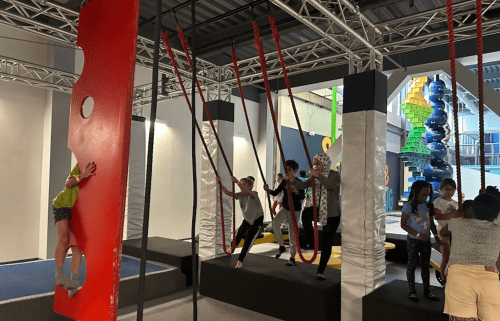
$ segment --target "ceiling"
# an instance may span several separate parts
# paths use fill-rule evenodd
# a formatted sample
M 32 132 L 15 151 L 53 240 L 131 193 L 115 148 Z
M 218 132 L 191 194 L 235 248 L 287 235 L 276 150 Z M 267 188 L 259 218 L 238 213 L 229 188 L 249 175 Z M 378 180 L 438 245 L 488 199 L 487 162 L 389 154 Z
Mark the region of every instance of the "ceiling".
M 445 0 L 282 0 L 196 0 L 195 29 L 195 42 L 191 43 L 192 28 L 191 1 L 179 0 L 162 0 L 162 26 L 170 35 L 177 58 L 181 62 L 186 60 L 176 33 L 177 21 L 196 52 L 198 64 L 198 77 L 209 94 L 209 99 L 221 98 L 221 93 L 230 93 L 236 86 L 236 77 L 232 67 L 230 52 L 234 45 L 238 57 L 242 85 L 261 85 L 263 76 L 254 42 L 252 22 L 254 17 L 260 29 L 264 51 L 266 55 L 268 76 L 274 89 L 280 89 L 284 82 L 277 83 L 283 76 L 278 57 L 278 52 L 270 30 L 268 17 L 271 12 L 275 16 L 283 55 L 292 86 L 340 78 L 350 73 L 372 69 L 387 70 L 421 64 L 446 59 L 448 43 Z M 12 26 L 47 37 L 52 40 L 69 44 L 75 44 L 78 21 L 78 9 L 82 0 L 0 0 L 0 23 Z M 475 22 L 474 0 L 454 0 L 454 21 L 457 44 L 457 56 L 469 56 L 474 54 Z M 137 63 L 152 69 L 152 58 L 155 8 L 156 0 L 142 0 L 140 6 Z M 497 51 L 500 40 L 500 0 L 483 0 L 483 31 L 485 52 Z M 176 97 L 181 93 L 169 59 L 162 44 L 160 70 L 169 77 L 170 91 L 162 99 Z M 493 63 L 485 66 L 485 78 L 491 86 L 500 86 L 499 67 Z M 136 88 L 136 101 L 144 102 L 150 99 L 151 85 Z M 190 90 L 190 71 L 186 63 L 179 63 L 184 84 Z

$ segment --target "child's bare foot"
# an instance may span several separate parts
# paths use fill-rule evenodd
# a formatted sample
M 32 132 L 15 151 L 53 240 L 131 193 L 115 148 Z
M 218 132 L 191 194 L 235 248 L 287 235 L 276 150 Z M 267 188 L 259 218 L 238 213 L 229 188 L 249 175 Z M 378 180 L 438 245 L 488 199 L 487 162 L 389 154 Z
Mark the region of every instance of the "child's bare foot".
M 242 262 L 238 260 L 236 265 L 235 268 L 242 268 Z

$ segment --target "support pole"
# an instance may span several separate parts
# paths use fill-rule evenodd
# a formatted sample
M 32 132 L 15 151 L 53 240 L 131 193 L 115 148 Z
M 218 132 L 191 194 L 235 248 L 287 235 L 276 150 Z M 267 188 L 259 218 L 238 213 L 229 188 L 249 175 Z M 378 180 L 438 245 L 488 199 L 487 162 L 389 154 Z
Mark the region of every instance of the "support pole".
M 161 26 L 161 15 L 162 0 L 157 0 L 156 7 L 155 34 L 153 65 L 152 88 L 152 95 L 150 121 L 150 123 L 146 176 L 145 205 L 144 208 L 144 215 L 142 237 L 141 256 L 139 280 L 137 317 L 137 321 L 143 321 L 143 316 L 145 281 L 146 257 L 148 238 L 151 190 L 151 189 L 154 143 L 154 134 L 157 108 L 158 84 L 159 45 L 160 44 Z
M 193 202 L 192 221 L 191 232 L 192 254 L 192 273 L 193 287 L 192 291 L 193 299 L 193 320 L 197 321 L 197 298 L 198 276 L 198 256 L 196 252 L 196 235 L 195 231 L 196 223 L 197 201 L 198 194 L 197 193 L 196 155 L 196 149 L 195 130 L 196 118 L 195 99 L 196 97 L 194 88 L 196 83 L 196 58 L 195 35 L 196 30 L 195 15 L 195 0 L 191 0 L 192 29 L 191 42 L 193 67 L 192 80 L 192 92 L 191 90 L 192 98 L 191 102 L 192 112 L 191 124 L 192 146 L 192 165 L 193 187 Z

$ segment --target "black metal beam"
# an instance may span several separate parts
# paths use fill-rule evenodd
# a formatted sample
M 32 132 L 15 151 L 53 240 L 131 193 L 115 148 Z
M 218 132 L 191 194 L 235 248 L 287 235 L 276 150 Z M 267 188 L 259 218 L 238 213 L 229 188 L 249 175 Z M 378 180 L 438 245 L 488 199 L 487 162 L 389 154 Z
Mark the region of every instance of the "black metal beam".
M 250 3 L 240 7 L 236 8 L 225 13 L 212 18 L 208 20 L 204 21 L 200 23 L 195 26 L 197 28 L 201 28 L 211 24 L 220 20 L 224 19 L 233 15 L 249 9 L 256 6 L 269 1 L 270 0 L 257 0 Z M 191 27 L 184 29 L 185 32 L 189 31 L 193 28 Z
M 162 12 L 161 11 L 160 18 L 161 18 L 172 13 L 190 5 L 192 1 L 192 0 L 188 0 L 184 2 L 169 9 Z M 139 28 L 140 28 L 151 23 L 155 21 L 155 16 L 154 15 L 153 17 L 146 19 L 139 23 Z M 195 3 L 200 1 L 202 0 L 194 0 L 196 2 Z

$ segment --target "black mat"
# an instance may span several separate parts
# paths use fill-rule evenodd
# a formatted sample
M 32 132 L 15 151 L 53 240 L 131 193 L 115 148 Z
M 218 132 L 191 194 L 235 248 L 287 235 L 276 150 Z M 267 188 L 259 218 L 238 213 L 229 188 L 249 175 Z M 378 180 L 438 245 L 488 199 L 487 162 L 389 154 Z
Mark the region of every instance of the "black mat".
M 387 321 L 445 321 L 449 320 L 448 315 L 444 314 L 444 289 L 431 286 L 431 292 L 442 300 L 438 302 L 427 300 L 423 295 L 423 285 L 418 283 L 416 286 L 417 294 L 419 298 L 419 302 L 410 301 L 408 296 L 409 292 L 407 281 L 395 280 L 377 289 L 371 293 L 363 297 L 362 302 L 363 316 L 362 321 L 378 321 L 382 320 Z
M 200 294 L 218 300 L 284 320 L 340 320 L 340 271 L 328 268 L 325 272 L 326 281 L 320 281 L 316 279 L 317 266 L 298 262 L 292 267 L 285 266 L 286 261 L 265 256 L 252 254 L 248 254 L 245 260 L 243 269 L 234 269 L 238 256 L 225 256 L 201 262 Z
M 192 254 L 191 243 L 187 242 L 160 237 L 150 237 L 148 240 L 148 244 L 146 258 L 148 260 L 159 262 L 175 266 L 180 268 L 182 273 L 186 276 L 186 286 L 192 286 Z M 128 255 L 139 258 L 141 257 L 142 239 L 132 239 L 123 241 L 122 249 L 122 253 Z
M 53 311 L 53 294 L 43 295 L 17 299 L 9 301 L 5 301 L 0 304 L 0 320 L 25 320 L 48 321 L 68 321 L 72 319 L 58 314 Z M 153 272 L 146 275 L 144 298 L 145 301 L 156 299 L 176 292 L 185 289 L 185 276 L 181 273 L 179 268 L 170 268 L 172 269 L 157 272 Z M 132 305 L 137 304 L 138 296 L 138 288 L 139 280 L 138 276 L 125 278 L 120 280 L 118 308 L 121 308 Z

